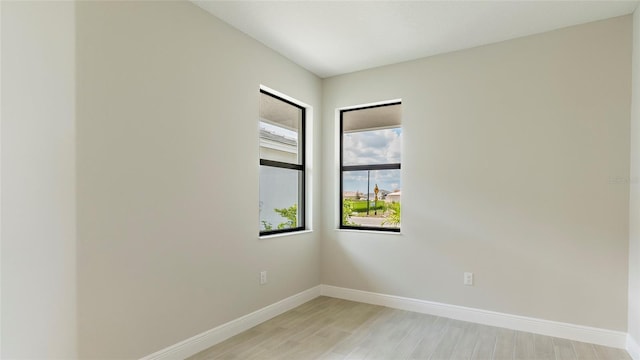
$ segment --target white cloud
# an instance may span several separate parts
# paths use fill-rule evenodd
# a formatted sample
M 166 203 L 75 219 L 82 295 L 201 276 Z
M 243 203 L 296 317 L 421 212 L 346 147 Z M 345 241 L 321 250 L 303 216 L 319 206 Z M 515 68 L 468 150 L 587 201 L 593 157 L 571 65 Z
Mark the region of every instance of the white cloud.
M 344 135 L 343 152 L 343 157 L 344 165 L 384 164 L 387 163 L 399 163 L 401 160 L 401 128 L 388 129 L 349 133 Z

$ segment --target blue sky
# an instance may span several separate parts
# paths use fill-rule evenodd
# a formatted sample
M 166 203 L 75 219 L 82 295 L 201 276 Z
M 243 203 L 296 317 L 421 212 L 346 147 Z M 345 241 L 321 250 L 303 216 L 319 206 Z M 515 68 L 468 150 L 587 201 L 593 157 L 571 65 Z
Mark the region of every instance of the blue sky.
M 400 170 L 378 170 L 376 171 L 370 171 L 370 179 L 369 192 L 372 193 L 375 186 L 377 184 L 380 190 L 392 191 L 401 189 Z M 343 177 L 344 191 L 358 191 L 364 194 L 367 194 L 367 171 L 358 171 L 354 172 L 344 172 Z

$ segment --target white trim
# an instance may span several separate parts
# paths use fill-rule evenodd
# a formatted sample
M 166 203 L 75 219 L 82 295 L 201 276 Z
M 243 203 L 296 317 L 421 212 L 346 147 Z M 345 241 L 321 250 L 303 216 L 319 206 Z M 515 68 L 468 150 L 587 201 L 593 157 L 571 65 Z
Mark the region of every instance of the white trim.
M 402 231 L 398 232 L 392 231 L 386 231 L 368 230 L 350 229 L 342 228 L 338 228 L 333 230 L 340 232 L 352 233 L 369 234 L 373 234 L 392 235 L 399 236 L 403 235 Z
M 272 318 L 320 296 L 321 286 L 316 286 L 246 315 L 199 334 L 176 344 L 141 358 L 141 360 L 178 359 L 184 359 L 206 349 Z
M 321 295 L 394 308 L 439 316 L 476 323 L 528 332 L 612 347 L 625 349 L 625 345 L 629 346 L 629 340 L 627 334 L 623 332 L 553 321 L 478 309 L 423 300 L 390 295 L 338 287 L 327 285 L 321 285 Z M 640 360 L 636 356 L 634 360 Z
M 260 90 L 263 90 L 269 93 L 291 102 L 297 105 L 308 109 L 309 108 L 313 108 L 308 104 L 292 97 L 288 95 L 273 89 L 264 85 L 260 84 L 259 87 Z
M 627 335 L 626 349 L 629 354 L 633 360 L 640 360 L 640 346 L 636 340 L 630 335 Z
M 336 109 L 338 114 L 338 121 L 339 119 L 339 113 L 340 111 L 357 109 L 362 108 L 377 106 L 389 105 L 391 104 L 398 103 L 402 103 L 402 98 L 396 98 L 398 99 L 383 100 L 374 102 L 366 103 L 355 105 L 340 107 Z
M 306 234 L 313 233 L 313 229 L 308 229 L 304 230 L 296 231 L 280 233 L 260 236 L 257 238 L 262 239 L 267 239 L 274 238 L 291 236 L 296 235 L 301 235 Z

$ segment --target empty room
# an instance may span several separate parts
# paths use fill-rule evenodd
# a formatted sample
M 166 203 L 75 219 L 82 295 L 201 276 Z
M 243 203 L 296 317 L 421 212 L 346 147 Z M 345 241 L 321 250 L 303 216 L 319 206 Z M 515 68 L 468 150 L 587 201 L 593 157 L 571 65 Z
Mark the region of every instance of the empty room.
M 0 358 L 7 359 L 624 359 L 640 360 L 640 1 L 1 1 L 0 6 L 0 212 Z

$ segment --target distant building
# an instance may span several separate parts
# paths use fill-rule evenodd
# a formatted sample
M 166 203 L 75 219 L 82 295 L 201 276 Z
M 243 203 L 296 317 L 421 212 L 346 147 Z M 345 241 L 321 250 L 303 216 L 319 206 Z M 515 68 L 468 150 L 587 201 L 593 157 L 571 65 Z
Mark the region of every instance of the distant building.
M 298 155 L 298 144 L 297 140 L 274 133 L 264 129 L 260 129 L 260 157 L 262 158 L 284 162 L 296 163 Z
M 378 200 L 384 200 L 386 196 L 387 195 L 392 192 L 386 190 L 380 189 L 378 195 Z M 375 194 L 376 193 L 372 192 L 369 194 L 369 198 L 370 200 L 374 200 L 375 198 Z M 366 194 L 365 193 L 362 197 L 366 199 Z
M 360 200 L 363 195 L 361 192 L 355 191 L 347 191 L 343 192 L 343 199 L 356 200 Z
M 394 192 L 393 192 L 386 195 L 385 200 L 385 202 L 390 203 L 394 202 L 399 203 L 400 203 L 401 199 L 401 191 L 399 190 Z

